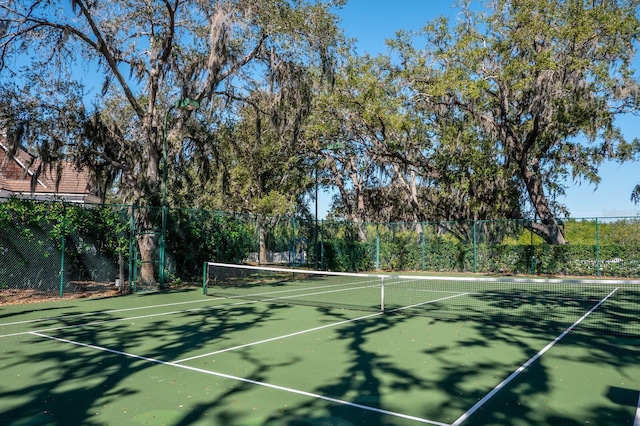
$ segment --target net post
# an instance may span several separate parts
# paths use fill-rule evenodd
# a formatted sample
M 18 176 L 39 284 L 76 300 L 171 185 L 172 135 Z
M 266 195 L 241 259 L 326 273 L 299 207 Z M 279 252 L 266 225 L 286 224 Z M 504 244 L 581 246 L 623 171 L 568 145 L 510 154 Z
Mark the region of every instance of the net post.
M 208 274 L 208 262 L 205 261 L 203 267 L 203 278 L 202 285 L 203 295 L 207 295 Z

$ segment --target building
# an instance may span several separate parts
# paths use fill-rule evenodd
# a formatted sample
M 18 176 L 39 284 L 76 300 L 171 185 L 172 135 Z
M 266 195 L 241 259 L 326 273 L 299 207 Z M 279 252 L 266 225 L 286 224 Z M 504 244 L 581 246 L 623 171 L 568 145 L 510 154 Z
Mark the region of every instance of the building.
M 63 200 L 69 202 L 84 204 L 94 204 L 100 201 L 97 192 L 93 189 L 88 171 L 76 168 L 74 164 L 66 161 L 61 164 L 61 175 L 59 175 L 57 166 L 42 168 L 41 161 L 20 147 L 13 155 L 5 142 L 0 140 L 0 199 L 15 196 L 13 197 L 41 200 Z

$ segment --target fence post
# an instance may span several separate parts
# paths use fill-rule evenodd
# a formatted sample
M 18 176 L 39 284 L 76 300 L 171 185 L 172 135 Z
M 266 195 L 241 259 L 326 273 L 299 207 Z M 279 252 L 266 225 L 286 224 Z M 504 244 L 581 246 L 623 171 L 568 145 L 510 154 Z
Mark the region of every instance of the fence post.
M 65 250 L 66 230 L 66 205 L 62 202 L 63 211 L 62 220 L 61 245 L 60 277 L 59 286 L 59 297 L 61 298 L 63 297 L 64 287 Z
M 323 219 L 320 224 L 321 225 L 320 244 L 320 252 L 321 250 L 320 257 L 321 262 L 320 266 L 321 270 L 325 270 L 324 253 L 324 226 L 325 220 Z
M 425 267 L 425 249 L 426 251 L 425 242 L 425 227 L 424 222 L 421 222 L 420 227 L 421 225 L 421 237 L 420 235 L 421 241 L 421 269 L 424 273 Z
M 476 220 L 473 220 L 473 272 L 476 273 L 477 271 L 477 245 L 476 224 Z
M 596 274 L 599 278 L 601 274 L 600 260 L 599 253 L 599 226 L 598 219 L 596 216 L 595 221 L 595 244 L 596 270 Z
M 216 261 L 219 262 L 221 261 L 220 250 L 220 241 L 221 237 L 218 235 L 215 239 L 215 245 Z M 221 212 L 217 211 L 216 213 L 217 217 L 216 221 L 218 228 L 218 233 L 221 228 L 222 220 Z
M 379 223 L 377 223 L 376 226 L 376 270 L 380 270 L 380 238 L 379 227 Z
M 260 266 L 262 261 L 261 256 L 261 224 L 260 215 L 256 215 L 256 225 L 257 246 L 257 250 L 258 266 Z
M 137 250 L 135 245 L 136 243 L 135 215 L 136 204 L 132 204 L 130 211 L 130 230 L 129 253 L 129 285 L 128 292 L 135 292 L 136 288 L 136 264 Z

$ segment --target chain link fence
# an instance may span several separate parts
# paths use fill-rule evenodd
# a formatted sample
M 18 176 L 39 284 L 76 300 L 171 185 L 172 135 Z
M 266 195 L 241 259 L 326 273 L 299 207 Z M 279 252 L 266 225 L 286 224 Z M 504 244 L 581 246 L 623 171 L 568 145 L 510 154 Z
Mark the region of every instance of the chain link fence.
M 128 208 L 124 206 L 93 206 L 87 207 L 66 203 L 29 200 L 10 199 L 0 202 L 0 304 L 17 303 L 64 297 L 87 297 L 95 294 L 110 295 L 124 289 L 127 285 L 129 241 Z
M 167 209 L 165 239 L 162 245 L 161 208 L 119 205 L 78 205 L 67 203 L 12 199 L 0 201 L 0 304 L 19 303 L 54 298 L 117 294 L 201 282 L 203 263 L 210 261 L 233 263 L 278 264 L 292 267 L 342 271 L 424 271 L 445 273 L 462 272 L 511 275 L 537 275 L 636 278 L 640 276 L 640 217 L 564 219 L 564 233 L 568 244 L 551 246 L 534 234 L 519 220 L 357 224 L 340 220 L 306 220 L 290 217 L 271 217 L 192 209 Z
M 563 231 L 568 243 L 563 245 L 549 245 L 523 225 L 524 221 L 512 220 L 369 224 L 364 226 L 366 239 L 356 240 L 352 223 L 322 221 L 320 263 L 330 270 L 379 270 L 400 271 L 463 272 L 514 275 L 518 274 L 570 276 L 635 278 L 640 277 L 640 217 L 621 217 L 614 218 L 567 219 L 563 221 Z

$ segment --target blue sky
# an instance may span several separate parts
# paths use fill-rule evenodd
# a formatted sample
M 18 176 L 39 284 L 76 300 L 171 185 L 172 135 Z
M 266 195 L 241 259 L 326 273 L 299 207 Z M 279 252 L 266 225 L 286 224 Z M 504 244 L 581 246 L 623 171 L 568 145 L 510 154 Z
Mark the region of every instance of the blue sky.
M 342 18 L 342 27 L 348 37 L 357 39 L 357 54 L 375 54 L 387 52 L 385 40 L 393 38 L 398 30 L 416 30 L 421 28 L 428 22 L 441 15 L 455 16 L 459 11 L 454 5 L 456 0 L 352 0 L 337 13 Z M 566 197 L 562 202 L 569 208 L 572 218 L 631 216 L 640 214 L 640 207 L 633 204 L 630 200 L 630 195 L 636 183 L 640 182 L 640 165 L 636 162 L 622 165 L 615 163 L 604 163 L 600 169 L 601 182 L 598 186 L 569 182 Z M 618 123 L 629 140 L 640 136 L 640 132 L 637 128 L 640 123 L 640 117 L 627 117 Z M 322 190 L 319 195 L 319 218 L 325 217 L 332 194 Z

